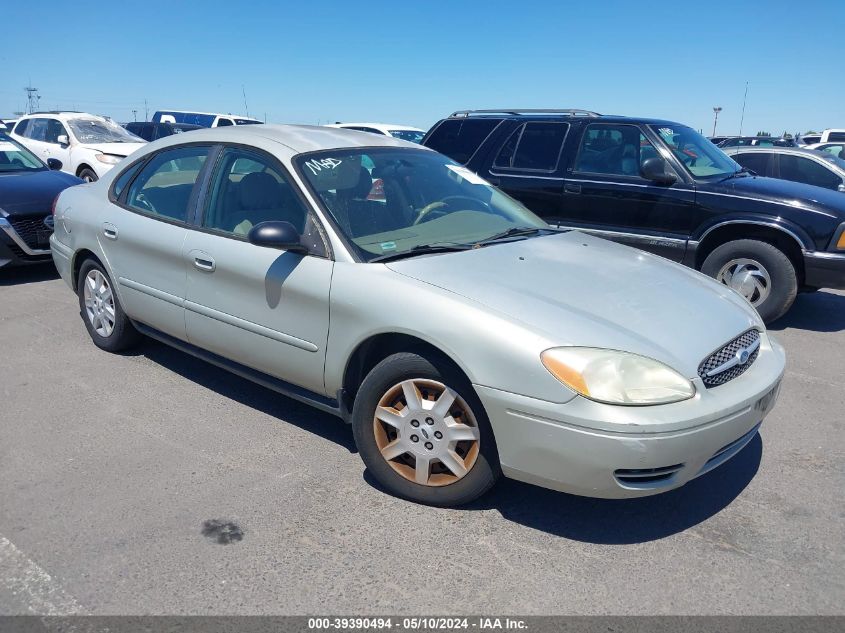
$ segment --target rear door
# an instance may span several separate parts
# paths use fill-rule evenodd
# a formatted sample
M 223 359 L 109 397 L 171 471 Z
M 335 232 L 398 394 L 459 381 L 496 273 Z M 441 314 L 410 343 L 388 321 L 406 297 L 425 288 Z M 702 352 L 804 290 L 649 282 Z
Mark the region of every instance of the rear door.
M 256 150 L 230 147 L 223 152 L 210 185 L 200 226 L 189 231 L 184 249 L 187 271 L 186 321 L 189 342 L 244 365 L 315 392 L 324 392 L 323 373 L 329 322 L 329 294 L 333 265 L 306 204 L 287 172 L 274 157 Z M 248 231 L 258 223 L 269 220 L 290 221 L 311 246 L 312 254 L 305 255 L 254 245 L 247 241 Z
M 731 158 L 744 167 L 752 171 L 760 176 L 771 177 L 775 177 L 775 156 L 774 152 L 754 152 L 748 151 L 731 155 Z
M 121 301 L 128 315 L 134 319 L 182 340 L 186 339 L 184 309 L 186 274 L 182 251 L 187 233 L 187 221 L 196 205 L 199 184 L 211 149 L 209 145 L 189 145 L 159 151 L 144 164 L 133 165 L 116 178 L 110 197 L 111 202 L 99 221 L 99 240 L 119 287 Z
M 570 127 L 569 123 L 558 121 L 526 121 L 512 131 L 487 165 L 483 176 L 493 184 L 521 202 L 536 214 L 551 222 L 559 221 L 561 214 L 563 187 L 563 166 L 561 162 L 562 149 Z
M 583 126 L 578 146 L 565 170 L 560 224 L 589 232 L 679 261 L 683 259 L 689 234 L 695 219 L 696 206 L 694 186 L 667 161 L 667 167 L 678 178 L 673 185 L 662 185 L 642 178 L 639 167 L 648 158 L 661 156 L 647 131 L 634 123 L 589 123 Z

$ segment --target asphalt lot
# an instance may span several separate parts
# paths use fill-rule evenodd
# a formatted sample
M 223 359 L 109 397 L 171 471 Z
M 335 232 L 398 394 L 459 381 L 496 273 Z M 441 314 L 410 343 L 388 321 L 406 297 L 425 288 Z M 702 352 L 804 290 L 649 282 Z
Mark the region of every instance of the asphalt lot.
M 753 442 L 731 462 L 681 489 L 661 496 L 631 501 L 590 500 L 505 481 L 471 509 L 433 509 L 397 500 L 376 489 L 355 452 L 350 428 L 339 421 L 152 341 L 122 357 L 101 352 L 91 343 L 79 317 L 76 298 L 50 268 L 0 271 L 0 613 L 58 614 L 338 614 L 845 614 L 845 444 L 843 440 L 845 293 L 823 292 L 800 296 L 793 310 L 772 329 L 788 350 L 788 366 L 779 403 Z M 208 519 L 236 524 L 243 537 L 223 545 L 214 529 L 202 530 Z

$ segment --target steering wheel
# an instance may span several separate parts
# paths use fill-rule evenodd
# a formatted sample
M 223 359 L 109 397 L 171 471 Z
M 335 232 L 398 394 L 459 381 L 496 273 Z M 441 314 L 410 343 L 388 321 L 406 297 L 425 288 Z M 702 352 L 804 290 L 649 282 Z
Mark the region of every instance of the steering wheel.
M 149 201 L 143 193 L 139 193 L 135 198 L 135 201 L 141 206 L 145 208 L 149 211 L 153 213 L 158 214 L 158 212 L 155 208 L 153 204 Z
M 454 195 L 446 197 L 439 201 L 433 202 L 427 205 L 421 209 L 412 225 L 417 225 L 423 222 L 432 212 L 446 207 L 450 207 L 452 201 L 463 200 L 468 202 L 483 211 L 490 211 L 490 206 L 486 203 L 476 198 L 460 195 Z M 442 214 L 446 214 L 445 210 Z

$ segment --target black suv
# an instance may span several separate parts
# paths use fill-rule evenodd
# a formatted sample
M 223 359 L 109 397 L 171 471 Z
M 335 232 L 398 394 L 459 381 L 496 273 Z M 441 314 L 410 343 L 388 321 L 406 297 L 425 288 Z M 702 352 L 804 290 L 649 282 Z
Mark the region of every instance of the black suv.
M 845 287 L 845 194 L 787 181 L 759 177 L 745 170 L 693 129 L 670 121 L 602 115 L 584 110 L 477 110 L 456 112 L 433 126 L 421 143 L 454 159 L 517 199 L 551 224 L 581 230 L 652 252 L 697 269 L 740 291 L 768 322 L 786 313 L 799 290 Z

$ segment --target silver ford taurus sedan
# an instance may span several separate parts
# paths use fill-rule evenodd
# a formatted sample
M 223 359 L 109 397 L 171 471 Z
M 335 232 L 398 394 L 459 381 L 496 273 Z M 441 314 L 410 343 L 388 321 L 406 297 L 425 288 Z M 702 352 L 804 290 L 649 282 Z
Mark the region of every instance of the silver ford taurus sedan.
M 351 422 L 360 454 L 370 472 L 389 492 L 414 501 L 443 506 L 467 503 L 487 491 L 501 475 L 572 493 L 607 498 L 644 496 L 676 488 L 732 458 L 753 438 L 776 399 L 784 367 L 784 350 L 768 335 L 755 310 L 737 293 L 694 271 L 655 256 L 580 233 L 555 230 L 475 174 L 434 151 L 388 137 L 321 127 L 263 125 L 197 131 L 149 143 L 97 182 L 65 190 L 56 201 L 52 254 L 61 276 L 78 295 L 82 319 L 96 346 L 119 352 L 146 335 Z

